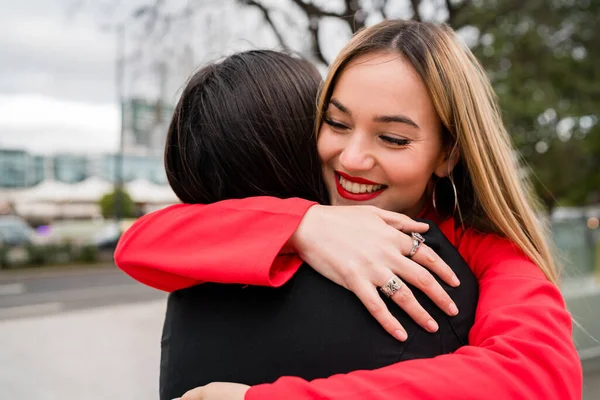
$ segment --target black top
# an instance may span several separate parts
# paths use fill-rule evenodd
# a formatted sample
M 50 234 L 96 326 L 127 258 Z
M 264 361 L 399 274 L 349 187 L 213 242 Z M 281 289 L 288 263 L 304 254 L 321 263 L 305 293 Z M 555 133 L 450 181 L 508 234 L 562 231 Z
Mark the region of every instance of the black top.
M 292 279 L 280 288 L 218 284 L 208 283 L 174 292 L 169 296 L 161 346 L 160 385 L 160 399 L 167 400 L 181 396 L 187 390 L 215 381 L 236 382 L 250 385 L 271 382 L 284 375 L 298 376 L 309 380 L 360 369 L 373 369 L 409 359 L 432 357 L 454 351 L 468 342 L 468 333 L 473 324 L 478 297 L 478 284 L 467 264 L 437 226 L 430 223 L 431 228 L 424 236 L 428 245 L 454 270 L 461 282 L 459 288 L 453 288 L 438 280 L 460 309 L 459 316 L 449 317 L 418 289 L 411 287 L 417 299 L 439 324 L 439 332 L 432 334 L 422 329 L 390 299 L 384 299 L 389 309 L 406 329 L 410 339 L 403 343 L 390 336 L 368 312 L 364 306 L 353 293 L 319 275 L 309 265 L 302 265 Z

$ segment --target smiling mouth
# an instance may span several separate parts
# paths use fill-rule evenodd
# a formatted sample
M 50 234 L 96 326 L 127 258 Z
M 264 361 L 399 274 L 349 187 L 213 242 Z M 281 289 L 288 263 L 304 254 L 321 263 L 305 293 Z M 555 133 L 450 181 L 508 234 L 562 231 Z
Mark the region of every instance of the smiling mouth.
M 354 201 L 365 201 L 370 200 L 380 195 L 388 187 L 385 185 L 376 183 L 362 178 L 352 177 L 337 171 L 335 171 L 336 185 L 337 191 L 340 196 L 346 199 Z
M 360 194 L 371 193 L 379 191 L 383 189 L 385 185 L 378 184 L 372 185 L 374 184 L 368 184 L 353 182 L 345 178 L 338 174 L 335 174 L 338 180 L 343 189 L 351 193 L 356 194 Z

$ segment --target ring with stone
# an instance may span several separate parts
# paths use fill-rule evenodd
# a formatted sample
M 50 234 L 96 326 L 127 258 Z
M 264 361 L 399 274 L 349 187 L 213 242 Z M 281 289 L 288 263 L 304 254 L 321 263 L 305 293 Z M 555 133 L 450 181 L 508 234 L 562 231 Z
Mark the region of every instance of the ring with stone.
M 425 241 L 424 237 L 421 234 L 414 232 L 410 234 L 413 241 L 411 250 L 408 255 L 407 258 L 412 258 L 416 253 L 420 247 Z

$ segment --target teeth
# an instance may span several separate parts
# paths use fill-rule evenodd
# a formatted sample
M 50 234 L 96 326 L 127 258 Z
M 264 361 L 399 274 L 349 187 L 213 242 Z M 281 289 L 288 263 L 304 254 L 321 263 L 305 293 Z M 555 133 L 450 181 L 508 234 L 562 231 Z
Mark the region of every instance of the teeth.
M 346 190 L 352 193 L 356 194 L 367 193 L 371 193 L 380 190 L 384 185 L 374 185 L 360 184 L 353 182 L 347 180 L 340 176 L 339 177 L 339 181 L 342 187 Z

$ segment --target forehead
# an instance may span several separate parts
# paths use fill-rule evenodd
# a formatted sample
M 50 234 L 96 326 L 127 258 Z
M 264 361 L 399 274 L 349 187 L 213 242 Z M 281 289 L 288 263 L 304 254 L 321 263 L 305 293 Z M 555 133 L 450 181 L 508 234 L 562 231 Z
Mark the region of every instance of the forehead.
M 341 73 L 334 87 L 332 97 L 341 102 L 351 110 L 375 111 L 379 114 L 392 114 L 400 112 L 406 113 L 410 111 L 416 116 L 426 117 L 431 113 L 436 114 L 427 89 L 420 76 L 411 64 L 401 54 L 383 53 L 376 53 L 359 56 L 350 62 Z

